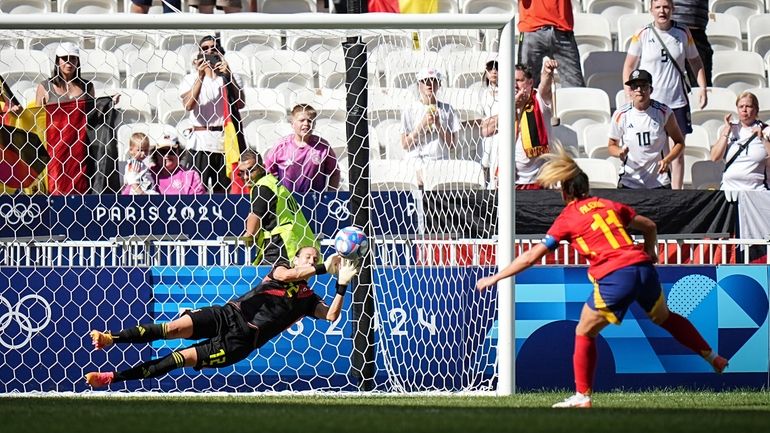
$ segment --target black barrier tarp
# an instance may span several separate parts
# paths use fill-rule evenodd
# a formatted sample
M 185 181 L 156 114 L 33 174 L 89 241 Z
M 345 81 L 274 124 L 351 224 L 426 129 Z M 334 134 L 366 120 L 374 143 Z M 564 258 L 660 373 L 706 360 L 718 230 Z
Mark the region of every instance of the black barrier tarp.
M 598 189 L 591 191 L 593 195 L 625 203 L 635 208 L 638 213 L 647 216 L 657 223 L 659 234 L 718 233 L 734 233 L 735 223 L 737 219 L 735 206 L 728 203 L 722 191 L 688 190 L 675 191 L 669 190 L 630 190 Z M 426 220 L 426 233 L 434 235 L 446 235 L 463 238 L 492 238 L 497 232 L 497 195 L 495 191 L 428 191 L 423 194 Z M 515 195 L 516 203 L 516 235 L 537 235 L 545 233 L 564 207 L 560 192 L 553 190 L 517 191 Z

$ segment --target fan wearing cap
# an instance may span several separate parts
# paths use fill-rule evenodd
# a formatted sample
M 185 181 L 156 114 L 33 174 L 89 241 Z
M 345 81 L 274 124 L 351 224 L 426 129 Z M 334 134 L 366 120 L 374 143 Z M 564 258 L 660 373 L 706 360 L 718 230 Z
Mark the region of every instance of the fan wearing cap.
M 93 84 L 85 80 L 81 77 L 80 66 L 80 49 L 74 43 L 68 42 L 63 42 L 55 51 L 54 67 L 51 78 L 39 84 L 36 93 L 36 101 L 38 105 L 44 105 L 48 103 L 60 103 L 80 98 L 86 95 L 94 97 L 94 89 Z
M 435 68 L 425 68 L 418 72 L 417 76 L 419 95 L 419 100 L 412 103 L 402 111 L 401 122 L 401 141 L 402 147 L 406 152 L 406 159 L 421 161 L 446 159 L 449 155 L 449 151 L 454 148 L 457 142 L 460 128 L 459 116 L 455 110 L 450 104 L 437 100 L 437 93 L 440 87 L 443 74 Z
M 186 169 L 179 165 L 179 157 L 181 150 L 176 134 L 169 129 L 157 142 L 153 154 L 156 171 L 157 189 L 160 194 L 173 195 L 181 195 L 204 194 L 205 190 L 199 174 L 193 169 Z
M 638 69 L 631 72 L 625 85 L 632 89 L 632 101 L 617 109 L 613 115 L 610 127 L 608 150 L 611 155 L 620 158 L 623 164 L 620 170 L 619 188 L 646 189 L 671 189 L 670 164 L 684 151 L 684 138 L 671 108 L 666 105 L 651 98 L 652 89 L 652 76 L 648 71 Z M 668 142 L 669 138 L 675 143 L 669 152 Z

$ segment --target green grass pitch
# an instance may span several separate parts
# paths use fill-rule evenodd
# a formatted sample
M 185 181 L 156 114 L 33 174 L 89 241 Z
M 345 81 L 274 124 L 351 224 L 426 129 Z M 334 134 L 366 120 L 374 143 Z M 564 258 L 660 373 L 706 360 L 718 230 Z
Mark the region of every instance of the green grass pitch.
M 639 393 L 620 392 L 602 393 L 595 396 L 593 409 L 550 409 L 551 404 L 568 396 L 566 392 L 522 393 L 509 397 L 444 396 L 338 395 L 281 395 L 183 396 L 39 397 L 0 397 L 0 417 L 3 432 L 86 432 L 95 433 L 118 432 L 195 432 L 202 431 L 228 433 L 239 432 L 356 432 L 502 432 L 511 431 L 534 432 L 682 432 L 718 432 L 737 433 L 770 431 L 770 391 L 695 392 L 683 391 L 655 391 Z

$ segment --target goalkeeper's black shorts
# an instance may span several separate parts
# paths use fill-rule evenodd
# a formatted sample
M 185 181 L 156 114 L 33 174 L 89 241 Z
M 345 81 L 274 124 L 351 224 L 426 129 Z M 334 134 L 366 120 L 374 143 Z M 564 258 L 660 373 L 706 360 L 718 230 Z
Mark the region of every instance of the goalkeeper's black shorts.
M 193 367 L 197 370 L 207 367 L 212 368 L 219 368 L 231 365 L 247 357 L 254 350 L 255 331 L 248 326 L 238 311 L 230 303 L 223 306 L 213 306 L 187 312 L 193 322 L 193 333 L 190 339 L 207 339 L 192 346 L 197 352 L 197 364 Z

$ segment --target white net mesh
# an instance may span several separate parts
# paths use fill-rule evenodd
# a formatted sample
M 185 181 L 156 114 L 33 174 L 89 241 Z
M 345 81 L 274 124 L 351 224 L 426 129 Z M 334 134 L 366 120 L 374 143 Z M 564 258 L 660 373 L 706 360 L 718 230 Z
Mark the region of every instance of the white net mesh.
M 237 173 L 218 185 L 216 176 L 229 163 L 222 142 L 227 119 L 217 110 L 190 115 L 183 97 L 195 80 L 195 60 L 204 36 L 214 36 L 241 94 L 232 102 L 240 108 L 240 128 L 247 145 L 267 157 L 282 138 L 295 135 L 290 110 L 299 103 L 315 108 L 314 133 L 327 141 L 339 171 L 339 186 L 334 173 L 310 183 L 316 190 L 294 192 L 326 255 L 333 252 L 329 238 L 340 228 L 354 223 L 365 225 L 374 245 L 366 268 L 336 323 L 304 319 L 236 365 L 218 370 L 177 370 L 162 378 L 116 384 L 110 389 L 183 391 L 318 390 L 446 391 L 495 389 L 495 296 L 471 290 L 481 266 L 494 265 L 495 195 L 487 188 L 494 173 L 483 165 L 479 121 L 493 109 L 489 90 L 483 82 L 485 63 L 495 55 L 497 29 L 447 30 L 193 30 L 146 31 L 122 30 L 0 30 L 0 74 L 4 83 L 3 193 L 0 197 L 0 283 L 9 288 L 0 293 L 0 392 L 84 391 L 83 371 L 123 369 L 191 344 L 177 339 L 147 345 L 121 345 L 93 353 L 86 335 L 90 329 L 120 330 L 140 323 L 173 321 L 182 310 L 224 303 L 256 286 L 269 268 L 250 266 L 256 251 L 237 240 L 250 208 L 248 195 L 227 194 Z M 419 102 L 417 79 L 426 67 L 441 71 L 438 100 L 446 104 L 439 129 L 426 134 L 438 139 L 440 156 L 417 157 L 402 145 L 405 111 Z M 147 134 L 152 159 L 174 135 L 180 143 L 179 167 L 198 172 L 200 179 L 153 180 L 154 194 L 129 194 L 125 183 L 137 154 L 129 143 L 136 132 Z M 362 64 L 367 67 L 368 122 L 345 104 L 363 88 L 345 84 Z M 60 85 L 51 79 L 77 54 L 84 86 Z M 290 154 L 275 168 L 286 178 L 308 176 Z M 334 293 L 334 278 L 316 277 L 312 288 L 329 303 Z M 366 48 L 359 63 L 351 49 L 347 63 L 343 44 L 349 36 L 360 37 Z M 198 102 L 224 104 L 220 86 L 203 87 Z M 80 53 L 59 51 L 64 41 L 74 43 Z M 200 132 L 221 137 L 212 144 L 195 136 Z M 162 153 L 151 174 L 168 167 Z M 201 152 L 219 154 L 200 163 Z M 97 98 L 78 98 L 84 90 Z

